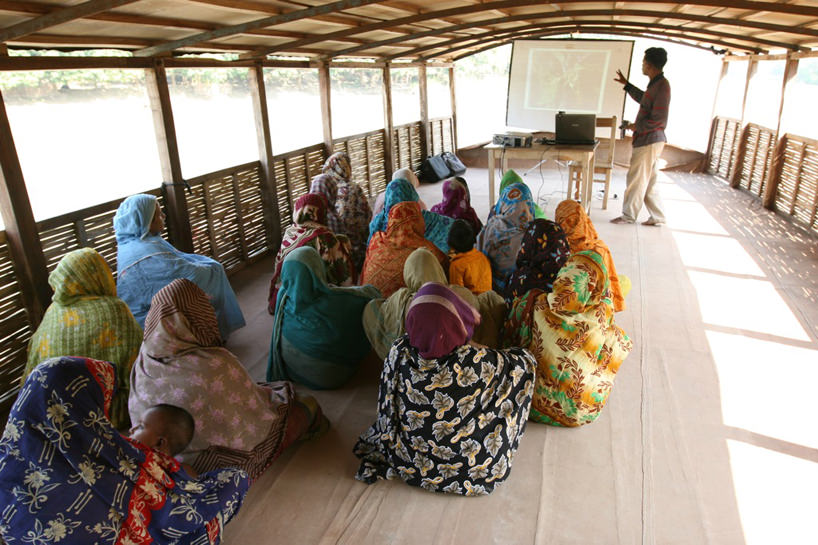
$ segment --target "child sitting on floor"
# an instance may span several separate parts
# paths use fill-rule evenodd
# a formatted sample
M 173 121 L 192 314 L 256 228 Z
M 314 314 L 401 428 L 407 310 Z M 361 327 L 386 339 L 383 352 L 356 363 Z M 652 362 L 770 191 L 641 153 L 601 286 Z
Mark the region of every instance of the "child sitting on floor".
M 481 252 L 475 248 L 475 235 L 470 224 L 462 219 L 458 219 L 453 223 L 448 237 L 450 264 L 449 269 L 449 284 L 463 286 L 470 290 L 473 294 L 477 295 L 492 290 L 492 277 L 491 268 L 488 258 Z
M 193 417 L 184 409 L 170 404 L 158 404 L 151 407 L 145 412 L 142 420 L 134 424 L 130 431 L 130 438 L 143 444 L 168 456 L 173 457 L 182 452 L 192 441 L 195 429 L 195 423 Z M 183 469 L 194 479 L 198 477 L 197 472 L 187 464 L 182 464 Z

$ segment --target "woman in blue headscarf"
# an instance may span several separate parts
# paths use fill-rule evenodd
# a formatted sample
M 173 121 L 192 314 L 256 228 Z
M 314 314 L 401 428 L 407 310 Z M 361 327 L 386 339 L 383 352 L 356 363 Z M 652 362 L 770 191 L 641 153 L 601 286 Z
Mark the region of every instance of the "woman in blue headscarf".
M 402 202 L 419 202 L 419 196 L 411 182 L 401 178 L 396 178 L 391 181 L 386 189 L 383 208 L 372 220 L 369 227 L 369 241 L 376 232 L 386 231 L 389 210 L 395 205 Z M 454 219 L 436 213 L 422 210 L 425 227 L 424 237 L 440 249 L 445 255 L 448 251 L 448 235 Z
M 205 292 L 216 311 L 220 334 L 225 341 L 231 332 L 246 324 L 234 292 L 220 263 L 208 257 L 179 251 L 159 235 L 164 226 L 164 216 L 154 195 L 139 194 L 126 198 L 119 207 L 113 221 L 117 244 L 117 294 L 129 307 L 139 324 L 143 327 L 153 296 L 172 281 L 181 278 L 191 280 Z

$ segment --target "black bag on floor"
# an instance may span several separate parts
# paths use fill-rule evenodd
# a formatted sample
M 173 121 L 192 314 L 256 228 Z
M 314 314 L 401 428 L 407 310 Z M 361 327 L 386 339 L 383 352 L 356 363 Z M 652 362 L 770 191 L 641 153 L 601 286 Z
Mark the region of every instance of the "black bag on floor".
M 466 172 L 466 167 L 458 157 L 454 153 L 450 152 L 445 152 L 441 154 L 450 171 L 450 176 L 460 176 Z
M 431 183 L 437 182 L 450 176 L 450 169 L 444 158 L 440 155 L 438 155 L 429 157 L 422 163 L 420 171 L 420 181 Z

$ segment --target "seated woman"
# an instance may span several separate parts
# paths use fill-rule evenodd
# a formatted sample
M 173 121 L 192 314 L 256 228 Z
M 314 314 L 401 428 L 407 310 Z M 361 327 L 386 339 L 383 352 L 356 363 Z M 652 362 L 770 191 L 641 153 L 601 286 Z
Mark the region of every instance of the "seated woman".
M 361 435 L 353 451 L 362 460 L 356 478 L 370 484 L 380 479 L 400 478 L 408 483 L 432 491 L 471 495 L 488 494 L 509 475 L 514 455 L 525 428 L 534 387 L 535 359 L 526 349 L 493 350 L 469 342 L 479 318 L 478 312 L 443 284 L 428 283 L 419 290 L 409 307 L 406 318 L 406 334 L 394 343 L 384 363 L 379 392 L 377 420 Z
M 470 198 L 468 189 L 464 179 L 457 177 L 448 179 L 443 182 L 443 201 L 432 207 L 431 212 L 432 212 L 455 219 L 460 219 L 468 222 L 472 228 L 474 233 L 479 233 L 483 225 L 477 214 L 470 204 Z
M 570 251 L 565 235 L 559 225 L 551 221 L 543 219 L 536 219 L 529 223 L 522 240 L 516 263 L 516 268 L 509 280 L 505 297 L 509 303 L 532 289 L 539 289 L 548 294 L 552 291 L 553 283 L 563 265 L 570 255 Z
M 377 231 L 370 241 L 362 275 L 362 282 L 375 286 L 381 293 L 383 297 L 388 297 L 400 288 L 405 287 L 403 273 L 405 263 L 410 254 L 417 248 L 425 247 L 433 254 L 444 270 L 448 267 L 448 260 L 445 254 L 435 245 L 424 237 L 423 217 L 417 202 L 400 202 L 390 208 L 388 226 L 385 231 Z
M 375 234 L 386 230 L 390 211 L 395 205 L 405 202 L 419 202 L 419 198 L 415 188 L 405 179 L 395 179 L 389 183 L 386 190 L 384 207 L 373 219 L 369 227 L 370 241 Z M 448 250 L 448 234 L 454 220 L 445 216 L 422 210 L 422 214 L 424 225 L 424 237 L 435 245 L 445 254 Z
M 600 239 L 592 222 L 580 203 L 572 200 L 564 200 L 557 207 L 555 213 L 555 221 L 560 225 L 566 236 L 571 252 L 574 253 L 586 250 L 592 250 L 601 256 L 609 276 L 611 295 L 614 311 L 618 312 L 625 309 L 625 297 L 630 288 L 630 279 L 623 275 L 618 275 L 615 266 L 611 253 L 607 245 Z
M 324 195 L 328 202 L 327 219 L 327 225 L 333 233 L 346 235 L 350 239 L 352 260 L 356 273 L 361 271 L 366 251 L 368 235 L 368 224 L 372 215 L 368 200 L 360 186 L 351 180 L 352 172 L 349 155 L 344 152 L 336 152 L 329 157 L 324 164 L 322 174 L 315 177 L 311 183 L 310 192 Z
M 478 236 L 477 243 L 478 249 L 487 256 L 491 264 L 494 290 L 499 293 L 505 293 L 509 278 L 515 269 L 517 256 L 525 230 L 529 222 L 534 219 L 534 206 L 529 189 L 524 185 L 513 184 L 507 187 L 503 192 L 493 210 L 494 214 L 489 217 L 485 226 Z
M 420 187 L 420 183 L 414 171 L 408 168 L 401 168 L 394 172 L 391 181 L 398 180 L 404 180 L 409 181 L 412 186 L 415 190 Z M 386 193 L 385 191 L 378 194 L 375 201 L 372 211 L 372 217 L 378 216 L 384 210 Z M 426 204 L 418 198 L 419 205 L 423 211 L 427 210 Z
M 0 534 L 9 543 L 178 543 L 219 543 L 223 528 L 237 512 L 250 485 L 250 478 L 240 469 L 226 469 L 192 478 L 172 456 L 186 441 L 184 427 L 160 414 L 151 423 L 148 432 L 138 429 L 134 439 L 125 438 L 114 429 L 108 417 L 116 386 L 116 372 L 110 363 L 84 358 L 65 357 L 46 360 L 29 375 L 11 411 L 0 446 L 0 503 L 4 508 Z
M 616 374 L 621 364 L 632 348 L 631 339 L 614 323 L 609 291 L 608 275 L 602 257 L 594 251 L 583 251 L 571 256 L 560 271 L 549 295 L 536 289 L 515 300 L 504 330 L 504 345 L 528 347 L 537 358 L 538 366 L 535 391 L 530 418 L 550 425 L 576 427 L 595 421 L 599 416 L 611 391 Z
M 244 326 L 245 321 L 235 295 L 222 266 L 218 261 L 205 256 L 185 253 L 178 250 L 160 236 L 164 223 L 164 217 L 155 196 L 140 194 L 126 198 L 120 205 L 113 220 L 117 244 L 117 294 L 128 306 L 139 324 L 143 327 L 153 296 L 162 288 L 176 278 L 185 278 L 193 282 L 206 292 L 216 312 L 222 338 L 227 338 L 231 332 Z
M 492 275 L 491 266 L 485 254 L 475 248 L 476 236 L 468 222 L 459 219 L 454 222 L 449 235 L 449 255 L 450 260 L 449 275 L 451 284 L 465 287 L 476 295 L 492 290 Z
M 320 194 L 307 194 L 300 197 L 295 203 L 294 222 L 285 232 L 274 263 L 274 274 L 272 279 L 268 299 L 268 313 L 273 314 L 276 307 L 277 294 L 281 284 L 281 271 L 284 260 L 289 253 L 303 246 L 310 246 L 317 250 L 323 260 L 328 284 L 343 286 L 352 285 L 356 274 L 350 253 L 350 240 L 344 235 L 337 235 L 327 228 L 327 200 Z
M 412 252 L 406 260 L 403 270 L 403 276 L 406 287 L 400 288 L 387 298 L 374 299 L 366 305 L 363 315 L 363 326 L 371 345 L 380 359 L 385 358 L 395 340 L 405 333 L 405 319 L 406 311 L 414 296 L 421 287 L 428 282 L 447 284 L 445 272 L 434 254 L 426 248 L 418 248 Z M 492 291 L 488 291 L 476 296 L 461 286 L 449 285 L 450 289 L 472 306 L 478 309 L 481 319 L 474 333 L 475 342 L 494 348 L 498 346 L 499 333 L 507 310 L 502 297 Z
M 498 193 L 502 195 L 506 188 L 514 184 L 519 184 L 525 186 L 528 191 L 530 196 L 530 190 L 519 175 L 512 169 L 508 169 L 502 177 Z M 534 219 L 546 219 L 546 216 L 544 212 L 532 197 Z
M 142 338 L 142 330 L 126 304 L 116 296 L 116 285 L 109 266 L 98 252 L 91 248 L 82 248 L 68 253 L 60 261 L 56 268 L 49 276 L 49 284 L 54 291 L 51 304 L 46 311 L 40 324 L 29 342 L 28 358 L 23 377 L 23 381 L 40 362 L 53 357 L 75 355 L 111 362 L 116 366 L 117 388 L 112 404 L 110 418 L 116 429 L 128 429 L 130 422 L 127 408 L 131 367 L 138 353 Z
M 195 433 L 191 442 L 180 454 L 180 459 L 200 472 L 226 467 L 237 467 L 247 472 L 253 480 L 260 475 L 291 442 L 323 425 L 320 409 L 310 401 L 310 410 L 296 400 L 291 383 L 257 385 L 234 355 L 222 346 L 214 312 L 202 290 L 185 278 L 174 281 L 156 294 L 146 321 L 144 341 L 132 372 L 129 406 L 132 422 L 143 422 L 147 409 L 158 404 L 169 404 L 187 410 L 195 421 Z
M 282 282 L 276 309 L 267 374 L 267 380 L 292 380 L 313 389 L 330 389 L 340 387 L 356 373 L 359 364 L 371 349 L 363 329 L 361 318 L 365 304 L 381 295 L 373 286 L 347 287 L 341 288 L 328 286 L 321 258 L 313 248 L 303 247 L 291 252 L 285 260 L 282 269 Z

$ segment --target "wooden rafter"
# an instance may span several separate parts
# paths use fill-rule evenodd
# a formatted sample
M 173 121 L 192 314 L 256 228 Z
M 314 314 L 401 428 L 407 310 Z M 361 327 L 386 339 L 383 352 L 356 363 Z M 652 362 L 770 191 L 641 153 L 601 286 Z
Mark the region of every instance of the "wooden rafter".
M 376 3 L 384 0 L 340 0 L 331 3 L 263 18 L 236 25 L 232 25 L 211 31 L 201 33 L 177 40 L 170 41 L 160 45 L 147 48 L 135 52 L 135 56 L 152 56 L 179 48 L 214 39 L 229 36 L 243 32 L 247 30 L 252 30 L 313 17 L 355 7 Z
M 124 5 L 132 3 L 138 0 L 90 0 L 81 4 L 57 10 L 47 14 L 0 29 L 0 43 L 48 28 Z
M 378 30 L 382 30 L 397 26 L 413 24 L 431 19 L 470 14 L 489 10 L 519 7 L 542 4 L 541 0 L 502 0 L 493 2 L 435 11 L 410 16 L 385 22 L 371 24 L 286 43 L 273 47 L 260 49 L 247 57 L 263 56 L 279 51 L 285 51 L 290 47 L 298 47 Z M 764 11 L 818 17 L 818 7 L 798 5 L 780 4 L 750 0 L 730 0 L 730 8 Z M 720 7 L 724 0 L 663 0 L 663 4 L 679 4 Z M 565 11 L 545 15 L 527 14 L 520 16 L 529 18 L 546 16 L 555 17 L 568 16 L 572 11 Z M 657 3 L 653 0 L 629 0 L 633 4 Z M 681 13 L 673 16 L 686 19 L 692 19 L 694 15 Z M 571 0 L 572 4 L 595 2 L 598 0 Z M 587 10 L 605 12 L 610 15 L 616 15 L 617 10 Z M 650 16 L 655 18 L 659 14 L 654 10 Z M 711 18 L 700 15 L 709 23 Z M 793 28 L 782 25 L 773 25 L 782 28 Z M 488 24 L 485 20 L 478 24 Z M 554 8 L 550 3 L 545 6 Z M 723 21 L 731 20 L 723 17 Z

